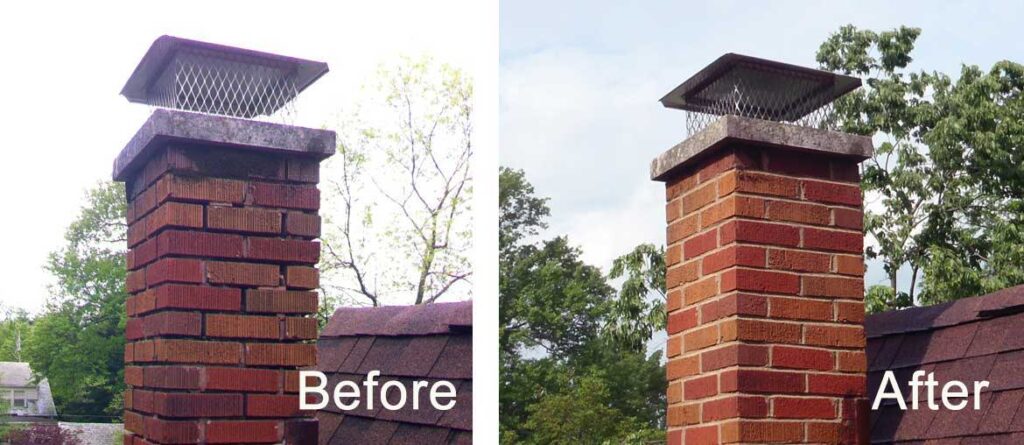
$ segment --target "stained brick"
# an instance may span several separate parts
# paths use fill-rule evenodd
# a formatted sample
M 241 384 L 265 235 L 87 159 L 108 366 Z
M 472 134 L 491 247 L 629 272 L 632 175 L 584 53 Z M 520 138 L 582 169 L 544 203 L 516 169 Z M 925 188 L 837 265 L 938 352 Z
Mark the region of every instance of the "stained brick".
M 246 411 L 246 415 L 254 417 L 296 417 L 304 415 L 299 408 L 299 398 L 291 395 L 276 395 L 255 394 L 247 396 Z
M 317 339 L 318 327 L 316 318 L 292 317 L 286 317 L 283 337 L 284 339 L 299 340 Z
M 319 190 L 314 186 L 298 186 L 257 182 L 251 184 L 250 191 L 253 203 L 260 206 L 275 207 L 294 209 L 315 210 L 319 209 L 320 199 Z
M 738 171 L 735 173 L 729 173 L 737 175 L 734 180 L 736 190 L 740 192 L 781 197 L 796 198 L 799 196 L 799 181 L 795 179 L 786 177 L 746 171 Z M 727 181 L 723 178 L 723 182 Z
M 204 177 L 167 175 L 156 184 L 156 194 L 161 202 L 169 199 L 183 201 L 216 202 L 223 203 L 240 204 L 244 201 L 245 185 L 243 181 Z
M 300 291 L 266 290 L 247 290 L 246 299 L 246 310 L 250 312 L 259 313 L 316 313 L 318 296 L 316 292 Z
M 158 339 L 153 342 L 156 360 L 164 362 L 207 364 L 235 364 L 240 363 L 242 349 L 239 343 L 187 340 L 167 339 Z
M 288 288 L 305 289 L 315 289 L 319 287 L 319 273 L 316 268 L 304 266 L 288 266 L 286 270 L 286 283 Z
M 745 369 L 723 371 L 721 375 L 720 392 L 740 392 L 774 394 L 799 394 L 804 393 L 806 387 L 805 382 L 805 373 L 796 371 L 776 371 Z
M 280 267 L 276 265 L 230 262 L 206 262 L 207 279 L 210 283 L 247 286 L 276 286 L 280 284 Z
M 160 206 L 150 215 L 145 220 L 147 237 L 167 227 L 193 228 L 203 228 L 203 207 L 200 205 L 169 202 Z
M 804 203 L 788 201 L 770 200 L 767 206 L 767 218 L 772 220 L 793 222 L 818 225 L 828 225 L 831 219 L 831 215 L 830 211 L 826 206 L 808 203 Z
M 246 257 L 251 259 L 276 261 L 296 263 L 307 263 L 312 264 L 318 262 L 320 251 L 320 246 L 319 242 L 256 237 L 249 237 L 248 242 L 248 250 Z
M 827 371 L 831 370 L 835 368 L 835 360 L 832 352 L 827 350 L 776 345 L 772 347 L 772 367 L 777 368 L 805 369 Z
M 285 220 L 285 230 L 286 234 L 314 238 L 320 237 L 321 232 L 321 220 L 320 215 L 296 212 L 287 212 Z
M 209 421 L 205 427 L 205 436 L 206 443 L 279 443 L 282 438 L 282 424 L 278 421 Z
M 241 308 L 241 291 L 238 289 L 214 287 L 171 284 L 157 287 L 153 293 L 154 302 L 151 309 L 178 309 L 236 311 Z
M 237 232 L 275 234 L 281 233 L 282 225 L 282 216 L 280 212 L 255 208 L 239 208 L 215 206 L 210 206 L 207 212 L 207 224 L 210 229 L 224 230 Z
M 161 233 L 157 238 L 158 246 L 158 256 L 173 255 L 196 256 L 210 258 L 239 258 L 243 257 L 244 247 L 243 238 L 237 235 L 172 230 Z
M 229 394 L 168 393 L 156 392 L 154 396 L 154 414 L 170 417 L 234 417 L 242 415 L 243 400 L 241 395 Z
M 862 375 L 809 374 L 807 378 L 808 392 L 813 394 L 865 396 L 867 389 L 866 376 Z
M 253 343 L 246 345 L 246 352 L 245 361 L 246 365 L 267 366 L 310 366 L 316 364 L 316 346 L 312 344 L 301 343 L 291 344 Z
M 200 388 L 200 369 L 195 367 L 177 366 L 150 366 L 145 368 L 145 387 L 150 388 L 175 389 L 196 390 Z
M 157 241 L 154 239 L 150 239 L 136 246 L 132 251 L 134 255 L 133 264 L 133 269 L 138 267 L 147 265 L 157 259 L 158 254 L 157 247 Z
M 791 176 L 805 176 L 821 178 L 829 178 L 831 175 L 829 162 L 819 156 L 793 151 L 787 151 L 774 150 L 770 151 L 766 151 L 766 161 L 764 165 L 765 170 Z
M 206 316 L 205 329 L 206 336 L 213 337 L 267 339 L 281 339 L 281 321 L 276 317 L 251 316 L 220 314 L 210 314 Z
M 280 388 L 280 372 L 275 370 L 240 368 L 209 367 L 204 369 L 203 390 L 254 392 L 277 392 Z
M 147 316 L 142 320 L 143 332 L 148 337 L 171 335 L 190 336 L 199 336 L 202 332 L 202 323 L 200 314 L 191 312 L 162 312 Z

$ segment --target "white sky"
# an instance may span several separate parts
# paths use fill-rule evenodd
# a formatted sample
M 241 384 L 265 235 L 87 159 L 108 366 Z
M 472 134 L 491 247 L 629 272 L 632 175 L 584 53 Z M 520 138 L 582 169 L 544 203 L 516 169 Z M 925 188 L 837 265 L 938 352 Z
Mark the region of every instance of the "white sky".
M 0 126 L 3 173 L 0 177 L 0 207 L 6 215 L 0 219 L 0 233 L 5 234 L 0 255 L 0 267 L 6 278 L 0 290 L 0 304 L 37 311 L 47 298 L 48 275 L 43 268 L 47 253 L 62 246 L 64 229 L 79 211 L 85 189 L 110 177 L 113 159 L 150 113 L 148 107 L 128 103 L 118 92 L 155 37 L 167 34 L 328 62 L 332 71 L 302 94 L 298 103 L 299 123 L 311 126 L 325 125 L 349 104 L 381 63 L 394 62 L 401 55 L 432 55 L 435 60 L 462 68 L 474 77 L 495 76 L 490 67 L 496 64 L 492 22 L 487 15 L 491 7 L 475 1 L 338 2 L 264 1 L 178 1 L 170 2 L 1 2 L 0 7 Z
M 914 53 L 913 69 L 937 70 L 957 76 L 962 62 L 987 68 L 1000 59 L 1024 61 L 1024 40 L 1018 36 L 1024 22 L 1024 2 L 845 1 L 841 2 L 778 1 L 768 2 L 730 1 L 703 2 L 649 1 L 644 3 L 597 0 L 553 2 L 537 0 L 503 1 L 500 6 L 500 164 L 523 169 L 539 194 L 551 198 L 552 217 L 547 235 L 568 234 L 572 243 L 582 247 L 585 261 L 607 269 L 613 259 L 641 242 L 665 243 L 663 185 L 649 180 L 649 160 L 686 137 L 682 112 L 663 108 L 656 100 L 723 53 L 734 52 L 815 67 L 814 55 L 822 40 L 846 23 L 878 31 L 905 25 L 923 28 Z M 881 284 L 885 276 L 880 263 L 871 263 L 866 284 Z

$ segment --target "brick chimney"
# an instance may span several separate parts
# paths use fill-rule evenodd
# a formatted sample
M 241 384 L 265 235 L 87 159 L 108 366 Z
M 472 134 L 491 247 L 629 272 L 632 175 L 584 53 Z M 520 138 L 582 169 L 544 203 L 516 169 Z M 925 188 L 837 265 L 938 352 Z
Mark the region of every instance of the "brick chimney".
M 297 369 L 316 364 L 316 322 L 319 245 L 319 162 L 334 153 L 335 133 L 253 119 L 283 119 L 293 96 L 328 69 L 324 64 L 164 36 L 155 42 L 122 92 L 129 100 L 159 106 L 114 161 L 114 179 L 125 182 L 128 200 L 127 311 L 125 361 L 125 444 L 238 443 L 316 443 L 317 421 L 299 408 Z
M 652 164 L 652 179 L 666 183 L 668 324 L 667 358 L 668 398 L 668 444 L 767 443 L 867 443 L 866 364 L 864 335 L 862 198 L 857 164 L 872 154 L 871 138 L 828 130 L 834 121 L 830 112 L 831 101 L 860 85 L 858 79 L 729 53 L 719 59 L 661 100 L 666 106 L 686 110 L 690 137 L 658 157 Z

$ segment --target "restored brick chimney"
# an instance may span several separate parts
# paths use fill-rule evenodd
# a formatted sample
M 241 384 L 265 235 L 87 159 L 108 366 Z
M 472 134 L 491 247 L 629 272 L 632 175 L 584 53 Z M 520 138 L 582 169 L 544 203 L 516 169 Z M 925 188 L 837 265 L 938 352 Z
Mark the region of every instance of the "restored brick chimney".
M 128 288 L 125 361 L 125 444 L 238 443 L 316 443 L 317 421 L 299 408 L 297 369 L 316 363 L 316 322 L 319 245 L 319 162 L 334 153 L 334 132 L 251 120 L 255 118 L 284 119 L 294 96 L 328 69 L 325 64 L 164 36 L 157 39 L 121 93 L 133 101 L 159 106 L 115 160 L 113 178 L 126 183 L 128 202 Z
M 729 53 L 719 59 L 661 100 L 666 106 L 686 110 L 690 137 L 653 161 L 652 178 L 666 183 L 668 325 L 668 444 L 765 443 L 867 443 L 866 367 L 864 330 L 862 201 L 857 164 L 872 154 L 871 138 L 827 130 L 834 123 L 829 104 L 837 97 L 859 86 L 858 79 Z

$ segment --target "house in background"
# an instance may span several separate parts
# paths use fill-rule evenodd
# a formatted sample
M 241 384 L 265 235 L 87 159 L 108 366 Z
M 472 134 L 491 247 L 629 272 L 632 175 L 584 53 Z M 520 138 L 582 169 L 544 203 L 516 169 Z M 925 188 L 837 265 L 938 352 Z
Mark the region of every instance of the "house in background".
M 55 418 L 57 414 L 48 382 L 45 378 L 37 383 L 33 381 L 32 372 L 28 363 L 22 362 L 0 362 L 0 400 L 5 401 L 7 416 L 28 417 Z

